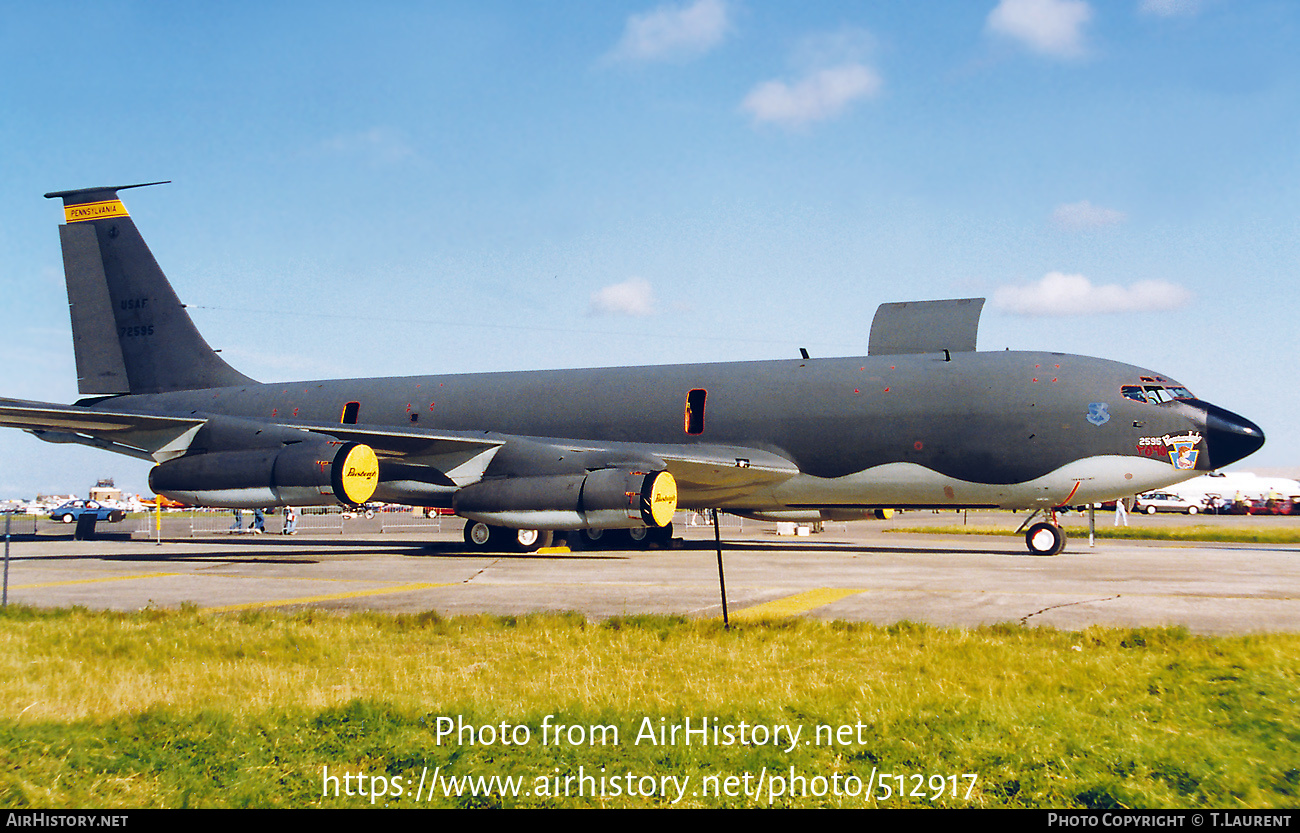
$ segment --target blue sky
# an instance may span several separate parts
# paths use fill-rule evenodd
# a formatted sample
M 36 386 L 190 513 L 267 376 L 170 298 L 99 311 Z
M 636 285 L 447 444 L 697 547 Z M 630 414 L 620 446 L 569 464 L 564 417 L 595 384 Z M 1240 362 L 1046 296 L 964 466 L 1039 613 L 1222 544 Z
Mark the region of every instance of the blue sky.
M 1170 374 L 1204 398 L 1258 421 L 1270 440 L 1244 467 L 1300 467 L 1295 429 L 1300 196 L 1300 5 L 1282 0 L 1018 0 L 822 3 L 740 2 L 181 3 L 101 2 L 0 3 L 0 278 L 5 286 L 2 395 L 61 402 L 78 397 L 56 229 L 62 213 L 44 191 L 171 179 L 174 184 L 123 193 L 128 208 L 205 335 L 235 367 L 261 380 L 712 361 L 865 354 L 871 317 L 881 301 L 987 296 L 979 349 L 1048 349 L 1123 360 Z M 0 431 L 0 496 L 84 491 L 100 476 L 144 492 L 146 463 Z

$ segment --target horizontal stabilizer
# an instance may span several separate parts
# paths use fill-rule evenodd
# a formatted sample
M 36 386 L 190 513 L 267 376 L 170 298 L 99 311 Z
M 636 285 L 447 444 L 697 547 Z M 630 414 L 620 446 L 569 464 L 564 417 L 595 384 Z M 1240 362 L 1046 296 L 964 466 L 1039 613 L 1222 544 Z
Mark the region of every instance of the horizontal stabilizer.
M 186 429 L 204 424 L 206 419 L 202 417 L 167 416 L 116 411 L 101 411 L 82 407 L 21 400 L 0 399 L 0 426 L 32 430 L 70 431 L 94 435 L 172 429 Z

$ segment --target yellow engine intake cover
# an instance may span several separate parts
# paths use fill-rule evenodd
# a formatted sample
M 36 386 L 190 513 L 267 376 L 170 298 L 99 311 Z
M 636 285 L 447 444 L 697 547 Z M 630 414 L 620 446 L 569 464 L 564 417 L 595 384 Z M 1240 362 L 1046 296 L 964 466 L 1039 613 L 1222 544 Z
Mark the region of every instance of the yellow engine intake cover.
M 661 528 L 667 526 L 672 520 L 677 506 L 678 494 L 675 479 L 668 471 L 662 471 L 656 476 L 651 487 L 648 497 L 650 513 L 655 525 Z
M 376 454 L 368 445 L 358 444 L 347 451 L 344 457 L 336 462 L 338 470 L 338 481 L 342 494 L 338 496 L 345 501 L 354 504 L 362 504 L 369 500 L 376 490 L 379 482 L 379 464 Z

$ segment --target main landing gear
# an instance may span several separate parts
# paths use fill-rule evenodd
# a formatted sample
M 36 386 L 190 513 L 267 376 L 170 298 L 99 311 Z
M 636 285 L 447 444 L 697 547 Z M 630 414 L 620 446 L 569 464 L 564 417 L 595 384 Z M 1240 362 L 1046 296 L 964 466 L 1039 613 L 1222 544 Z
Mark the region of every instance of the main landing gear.
M 628 529 L 608 530 L 593 529 L 576 531 L 567 533 L 570 546 L 575 549 L 580 548 L 586 550 L 615 549 L 646 549 L 652 546 L 665 548 L 670 545 L 673 535 L 673 526 L 671 522 L 660 528 L 649 528 L 645 527 Z
M 483 552 L 534 552 L 552 544 L 555 534 L 550 530 L 512 529 L 469 520 L 464 527 L 464 541 L 470 549 Z M 577 530 L 564 533 L 571 548 L 587 550 L 608 549 L 644 549 L 654 545 L 667 547 L 672 540 L 672 523 L 662 528 L 644 528 L 609 530 Z
M 524 529 L 513 529 L 489 525 L 485 523 L 469 520 L 464 529 L 464 541 L 470 548 L 480 551 L 533 552 L 550 545 L 554 534 L 548 530 Z

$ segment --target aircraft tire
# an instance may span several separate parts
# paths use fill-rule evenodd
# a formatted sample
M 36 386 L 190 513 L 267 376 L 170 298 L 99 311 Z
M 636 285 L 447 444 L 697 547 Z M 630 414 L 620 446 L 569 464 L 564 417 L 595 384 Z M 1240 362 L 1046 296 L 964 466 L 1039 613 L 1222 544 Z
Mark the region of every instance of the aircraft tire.
M 630 544 L 632 548 L 645 549 L 651 541 L 650 529 L 645 527 L 638 527 L 629 529 L 623 531 L 625 538 Z
M 651 529 L 649 530 L 648 541 L 652 544 L 661 548 L 668 548 L 671 544 L 673 533 L 673 525 L 671 521 L 663 527 Z
M 499 536 L 499 529 L 477 521 L 468 520 L 464 529 L 464 540 L 467 546 L 475 550 L 485 551 L 493 544 Z
M 570 538 L 571 543 L 575 539 L 580 543 L 580 547 L 584 550 L 598 550 L 604 548 L 610 539 L 609 532 L 603 529 L 582 529 L 577 531 L 577 535 Z
M 1055 524 L 1040 522 L 1030 527 L 1025 536 L 1026 544 L 1031 554 L 1038 556 L 1055 556 L 1064 550 L 1066 545 L 1066 535 L 1063 529 Z
M 534 552 L 541 548 L 550 546 L 554 534 L 549 530 L 523 529 L 516 530 L 506 530 L 509 536 L 509 540 L 515 550 L 519 552 Z

